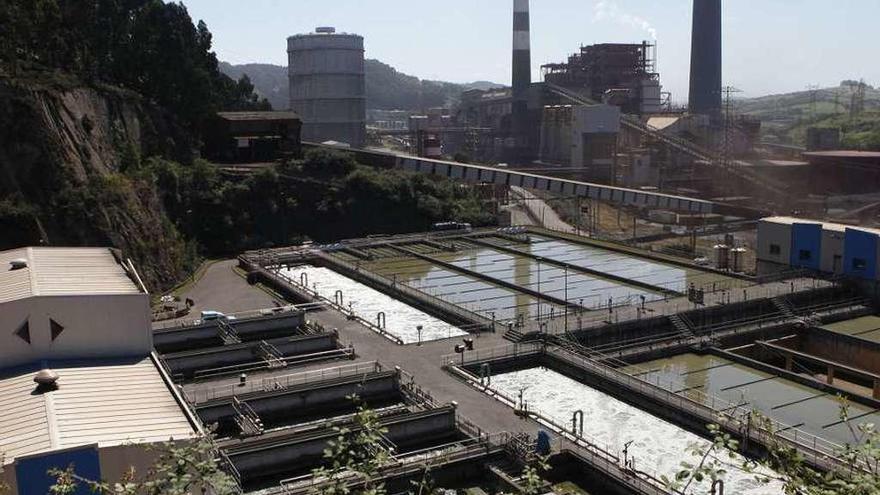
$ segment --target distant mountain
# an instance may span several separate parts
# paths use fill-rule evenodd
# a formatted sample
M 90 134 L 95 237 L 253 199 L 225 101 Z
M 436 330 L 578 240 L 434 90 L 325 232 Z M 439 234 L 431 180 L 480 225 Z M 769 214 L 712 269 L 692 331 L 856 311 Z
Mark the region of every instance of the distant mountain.
M 289 94 L 288 90 L 289 86 L 288 76 L 286 67 L 268 64 L 254 64 L 232 65 L 226 62 L 220 62 L 219 70 L 237 81 L 243 75 L 248 75 L 257 93 L 269 100 L 274 109 L 286 109 L 288 105 Z
M 735 104 L 736 112 L 757 117 L 762 121 L 764 138 L 768 140 L 788 144 L 805 145 L 807 128 L 812 127 L 832 127 L 841 129 L 843 147 L 855 149 L 880 149 L 880 91 L 868 85 L 865 89 L 864 111 L 856 117 L 850 115 L 854 92 L 850 85 L 851 81 L 845 81 L 837 87 L 766 96 L 749 99 L 737 100 Z
M 479 89 L 483 90 L 503 87 L 503 85 L 485 81 L 463 84 L 424 80 L 399 72 L 392 67 L 377 60 L 369 59 L 365 62 L 367 109 L 419 111 L 434 107 L 449 106 L 457 102 L 462 92 L 471 89 Z M 286 67 L 268 64 L 255 64 L 233 65 L 224 62 L 220 64 L 221 71 L 236 79 L 246 74 L 250 79 L 258 93 L 268 99 L 275 109 L 285 109 L 288 105 L 288 95 L 289 81 Z
M 475 82 L 463 84 L 464 87 L 469 90 L 476 89 L 483 91 L 491 90 L 495 89 L 504 88 L 505 86 L 501 84 L 495 83 L 488 81 L 475 81 Z

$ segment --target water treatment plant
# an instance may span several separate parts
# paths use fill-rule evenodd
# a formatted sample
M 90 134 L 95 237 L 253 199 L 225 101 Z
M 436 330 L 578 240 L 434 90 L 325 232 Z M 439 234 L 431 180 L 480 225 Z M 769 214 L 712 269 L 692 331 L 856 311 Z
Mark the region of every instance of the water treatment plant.
M 154 181 L 173 184 L 162 199 L 186 219 L 163 226 L 174 235 L 207 230 L 223 251 L 163 295 L 151 294 L 130 254 L 114 248 L 25 247 L 0 253 L 0 492 L 43 495 L 59 476 L 46 470 L 68 466 L 87 479 L 104 480 L 155 472 L 156 452 L 209 444 L 193 464 L 213 466 L 230 484 L 226 495 L 300 495 L 358 493 L 380 485 L 382 494 L 765 495 L 788 493 L 778 455 L 785 452 L 807 473 L 877 473 L 850 452 L 880 420 L 880 230 L 860 223 L 880 211 L 873 154 L 800 154 L 809 164 L 756 155 L 761 122 L 729 114 L 731 87 L 722 87 L 722 0 L 693 0 L 688 108 L 676 108 L 661 84 L 656 41 L 584 44 L 571 54 L 541 65 L 542 81 L 532 81 L 532 26 L 529 0 L 512 0 L 513 39 L 510 88 L 469 89 L 455 106 L 406 116 L 407 127 L 368 125 L 364 37 L 325 27 L 287 38 L 288 110 L 213 112 L 193 176 L 162 162 Z M 290 206 L 313 201 L 332 223 L 345 215 L 383 218 L 347 238 L 292 234 L 306 222 Z M 433 187 L 452 199 L 464 197 L 489 219 L 481 224 L 456 217 L 460 203 L 436 208 L 405 230 L 385 220 L 410 194 L 414 210 L 437 198 L 423 192 Z M 223 202 L 248 195 L 247 228 L 236 230 L 232 212 L 212 225 L 200 221 Z M 201 203 L 178 193 L 188 179 L 200 188 L 216 179 L 226 194 Z M 719 476 L 679 474 L 724 457 Z M 831 180 L 837 159 L 855 160 L 853 177 Z M 254 232 L 264 224 L 280 225 L 284 242 Z M 284 182 L 301 184 L 302 197 L 285 196 Z M 335 194 L 343 190 L 353 197 L 372 188 L 363 204 Z M 142 180 L 139 155 L 127 181 Z M 176 253 L 198 259 L 195 243 Z M 220 242 L 240 235 L 253 244 Z M 364 204 L 393 206 L 356 212 Z M 116 211 L 100 210 L 94 216 L 110 219 Z M 392 175 L 412 182 L 382 182 Z M 846 208 L 834 218 L 832 203 Z

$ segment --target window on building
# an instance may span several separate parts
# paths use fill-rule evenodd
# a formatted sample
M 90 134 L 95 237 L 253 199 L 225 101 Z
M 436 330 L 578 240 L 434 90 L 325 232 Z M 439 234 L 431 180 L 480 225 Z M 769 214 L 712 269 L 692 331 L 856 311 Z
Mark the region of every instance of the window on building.
M 773 255 L 780 255 L 781 253 L 781 246 L 776 244 L 771 244 L 770 247 L 770 254 Z
M 812 252 L 809 250 L 800 250 L 799 253 L 799 260 L 802 261 L 810 261 L 812 258 Z
M 862 271 L 866 270 L 867 266 L 867 262 L 865 259 L 859 258 L 854 258 L 852 262 L 852 269 L 855 271 Z

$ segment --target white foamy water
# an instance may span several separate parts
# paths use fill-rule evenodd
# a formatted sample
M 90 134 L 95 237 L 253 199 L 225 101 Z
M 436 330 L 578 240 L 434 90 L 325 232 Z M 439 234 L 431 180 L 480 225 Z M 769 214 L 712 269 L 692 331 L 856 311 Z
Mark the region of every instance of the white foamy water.
M 584 437 L 624 458 L 622 452 L 626 442 L 632 442 L 628 450 L 630 458 L 635 458 L 635 468 L 659 477 L 664 474 L 671 479 L 681 469 L 680 464 L 683 460 L 697 465 L 699 459 L 688 454 L 688 446 L 696 442 L 708 445 L 708 441 L 690 432 L 622 402 L 554 371 L 542 368 L 534 368 L 520 371 L 494 375 L 490 387 L 510 397 L 517 397 L 524 387 L 523 397 L 531 410 L 540 412 L 563 425 L 570 425 L 573 413 L 577 410 L 584 410 Z M 783 493 L 782 485 L 776 481 L 766 485 L 755 480 L 754 477 L 731 468 L 725 478 L 725 492 L 740 495 L 774 495 Z M 709 485 L 695 487 L 692 483 L 689 493 L 698 494 L 709 493 Z M 739 458 L 731 461 L 735 464 L 741 462 Z
M 418 342 L 417 325 L 423 326 L 421 339 L 423 342 L 467 335 L 465 331 L 425 313 L 411 306 L 327 268 L 303 265 L 280 270 L 299 284 L 303 273 L 307 274 L 307 282 L 310 288 L 314 288 L 324 298 L 333 300 L 337 291 L 341 289 L 343 296 L 343 305 L 347 307 L 351 302 L 353 311 L 362 318 L 373 323 L 377 323 L 377 315 L 381 312 L 385 312 L 385 331 L 398 337 L 406 344 Z

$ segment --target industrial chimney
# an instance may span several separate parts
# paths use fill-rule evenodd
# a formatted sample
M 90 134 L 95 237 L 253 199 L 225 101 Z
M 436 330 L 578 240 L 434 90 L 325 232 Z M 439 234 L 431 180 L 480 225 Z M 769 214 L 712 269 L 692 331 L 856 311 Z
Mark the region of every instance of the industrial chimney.
M 513 47 L 512 70 L 512 89 L 513 93 L 512 116 L 512 130 L 518 141 L 525 139 L 528 133 L 528 94 L 531 83 L 530 29 L 529 0 L 513 0 Z
M 708 115 L 720 120 L 722 105 L 722 0 L 694 0 L 692 40 L 689 108 L 692 113 Z

